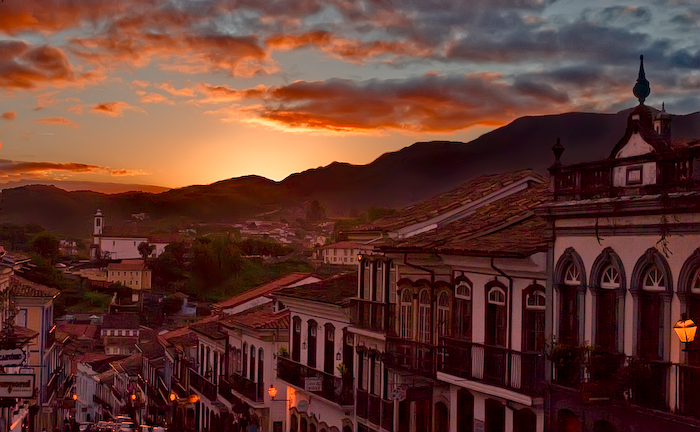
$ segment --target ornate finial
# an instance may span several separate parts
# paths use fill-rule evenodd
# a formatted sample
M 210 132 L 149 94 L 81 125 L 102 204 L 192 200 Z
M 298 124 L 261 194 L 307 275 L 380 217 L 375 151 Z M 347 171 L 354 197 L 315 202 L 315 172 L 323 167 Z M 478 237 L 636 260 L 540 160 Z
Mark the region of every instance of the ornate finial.
M 552 153 L 553 151 L 555 157 L 555 161 L 554 163 L 556 166 L 561 165 L 560 158 L 565 149 L 563 145 L 561 143 L 560 138 L 557 138 L 556 144 L 552 147 Z
M 645 100 L 650 94 L 650 88 L 649 81 L 646 79 L 643 64 L 643 55 L 640 55 L 640 65 L 638 77 L 637 81 L 633 89 L 633 93 L 638 99 L 641 105 L 643 105 Z

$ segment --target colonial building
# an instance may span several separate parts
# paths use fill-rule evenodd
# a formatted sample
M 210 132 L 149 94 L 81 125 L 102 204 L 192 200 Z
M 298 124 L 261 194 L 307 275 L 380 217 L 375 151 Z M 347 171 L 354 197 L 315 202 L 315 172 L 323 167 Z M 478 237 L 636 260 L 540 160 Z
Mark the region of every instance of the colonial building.
M 545 296 L 547 241 L 545 221 L 533 214 L 533 208 L 548 200 L 546 179 L 526 170 L 512 173 L 482 176 L 455 189 L 375 222 L 364 230 L 376 230 L 385 239 L 377 243 L 375 253 L 363 255 L 359 268 L 359 282 L 352 326 L 349 330 L 356 350 L 355 375 L 358 379 L 356 409 L 358 431 L 460 431 L 493 430 L 544 431 L 543 399 Z
M 289 336 L 290 348 L 277 356 L 277 377 L 287 384 L 287 392 L 279 397 L 289 403 L 286 430 L 292 432 L 315 431 L 354 431 L 356 426 L 354 421 L 353 362 L 354 353 L 352 347 L 346 343 L 347 329 L 350 324 L 350 299 L 357 292 L 357 273 L 343 274 L 315 283 L 297 287 L 290 287 L 276 292 L 273 296 L 279 305 L 288 308 L 290 316 Z
M 680 142 L 674 138 L 669 115 L 643 104 L 651 92 L 641 63 L 639 77 L 633 91 L 640 104 L 629 113 L 626 129 L 617 143 L 610 143 L 610 156 L 604 160 L 570 165 L 562 164 L 565 142 L 554 146 L 555 162 L 550 169 L 553 200 L 537 211 L 553 225 L 554 239 L 548 266 L 550 271 L 546 305 L 554 306 L 547 313 L 547 333 L 553 335 L 548 374 L 552 394 L 548 397 L 549 427 L 555 431 L 700 430 L 700 400 L 697 387 L 700 380 L 700 362 L 695 343 L 685 348 L 673 332 L 674 325 L 685 312 L 696 321 L 700 321 L 700 151 L 700 141 Z
M 358 262 L 357 256 L 363 254 L 370 252 L 372 250 L 372 246 L 356 241 L 342 241 L 340 242 L 323 246 L 320 250 L 322 259 L 324 264 L 343 265 L 350 265 L 355 266 Z
M 103 316 L 103 320 L 101 334 L 106 354 L 113 355 L 130 355 L 138 352 L 136 345 L 139 341 L 140 327 L 140 320 L 138 315 L 134 313 L 117 313 Z

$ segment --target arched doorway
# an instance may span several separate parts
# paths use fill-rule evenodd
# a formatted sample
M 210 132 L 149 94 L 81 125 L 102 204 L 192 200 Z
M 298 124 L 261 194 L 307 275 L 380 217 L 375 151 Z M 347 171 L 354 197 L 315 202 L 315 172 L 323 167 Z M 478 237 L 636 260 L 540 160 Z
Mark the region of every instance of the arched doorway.
M 446 404 L 442 402 L 435 403 L 435 432 L 449 432 L 449 412 Z
M 536 415 L 532 410 L 528 409 L 522 409 L 514 412 L 513 425 L 513 432 L 536 432 L 537 428 L 537 419 Z
M 577 416 L 571 411 L 564 409 L 558 411 L 557 419 L 557 423 L 556 432 L 580 432 L 580 422 Z

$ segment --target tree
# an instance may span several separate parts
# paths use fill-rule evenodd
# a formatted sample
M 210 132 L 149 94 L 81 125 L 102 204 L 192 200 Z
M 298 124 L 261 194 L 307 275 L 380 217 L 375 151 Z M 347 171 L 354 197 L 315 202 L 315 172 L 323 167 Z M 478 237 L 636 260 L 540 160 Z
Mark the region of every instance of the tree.
M 143 257 L 144 261 L 144 263 L 146 262 L 148 257 L 152 254 L 156 247 L 155 245 L 151 245 L 146 242 L 143 242 L 138 245 L 138 250 L 139 254 Z
M 309 222 L 315 222 L 320 221 L 326 218 L 326 212 L 325 208 L 320 205 L 319 201 L 313 200 L 310 205 L 306 212 L 306 220 Z
M 60 242 L 57 237 L 50 233 L 45 231 L 36 235 L 30 242 L 30 250 L 45 259 L 52 265 L 56 262 L 60 252 Z

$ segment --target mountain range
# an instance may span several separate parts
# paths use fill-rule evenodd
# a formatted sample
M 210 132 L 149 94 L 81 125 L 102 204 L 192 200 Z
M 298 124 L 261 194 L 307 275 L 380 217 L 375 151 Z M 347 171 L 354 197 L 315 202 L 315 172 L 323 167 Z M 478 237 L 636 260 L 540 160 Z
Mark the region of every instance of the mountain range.
M 109 220 L 129 220 L 132 213 L 147 213 L 152 221 L 165 220 L 171 225 L 186 222 L 231 222 L 280 209 L 302 205 L 316 199 L 333 215 L 341 216 L 363 211 L 371 206 L 402 207 L 451 189 L 479 175 L 530 168 L 544 174 L 553 161 L 551 148 L 559 137 L 565 149 L 561 162 L 566 164 L 605 159 L 624 133 L 629 109 L 615 114 L 581 113 L 523 117 L 467 143 L 447 141 L 418 142 L 398 151 L 384 154 L 369 164 L 357 165 L 335 162 L 327 166 L 296 173 L 279 182 L 256 176 L 238 177 L 206 185 L 191 186 L 154 193 L 132 191 L 112 194 L 84 191 L 69 191 L 46 185 L 33 185 L 3 190 L 0 199 L 0 221 L 22 223 L 35 222 L 61 234 L 88 235 L 95 209 L 101 208 Z M 673 117 L 673 140 L 684 141 L 700 138 L 700 112 Z

